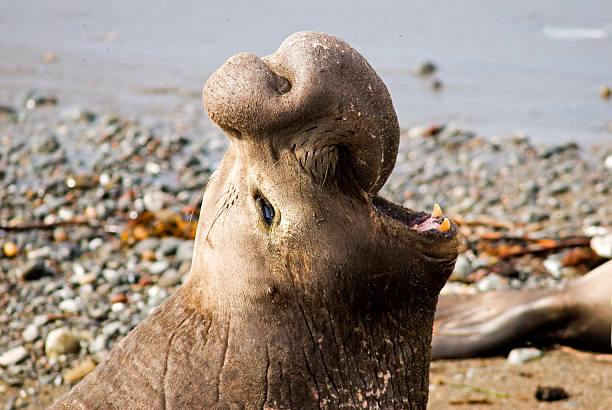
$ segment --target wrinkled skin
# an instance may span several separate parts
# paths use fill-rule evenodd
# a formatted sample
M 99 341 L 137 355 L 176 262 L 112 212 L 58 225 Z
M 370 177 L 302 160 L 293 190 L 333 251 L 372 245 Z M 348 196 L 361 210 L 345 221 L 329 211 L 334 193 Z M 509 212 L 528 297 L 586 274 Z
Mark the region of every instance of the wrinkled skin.
M 612 295 L 612 261 L 609 261 L 576 280 L 563 289 L 546 289 L 490 292 L 481 294 L 456 296 L 450 295 L 440 296 L 435 317 L 432 358 L 453 358 L 481 356 L 504 352 L 513 347 L 523 345 L 527 342 L 539 344 L 559 343 L 589 350 L 611 353 Z
M 396 206 L 375 195 L 393 168 L 399 136 L 397 121 L 384 84 L 360 55 L 339 39 L 320 33 L 297 33 L 286 40 L 277 52 L 263 60 L 247 54 L 236 55 L 211 76 L 204 90 L 204 103 L 211 118 L 226 132 L 232 144 L 207 186 L 203 199 L 191 272 L 185 284 L 117 346 L 103 363 L 57 404 L 55 408 L 237 408 L 398 407 L 419 409 L 426 408 L 432 323 L 438 294 L 453 267 L 461 240 L 455 224 L 447 231 L 420 232 L 410 227 L 427 216 Z

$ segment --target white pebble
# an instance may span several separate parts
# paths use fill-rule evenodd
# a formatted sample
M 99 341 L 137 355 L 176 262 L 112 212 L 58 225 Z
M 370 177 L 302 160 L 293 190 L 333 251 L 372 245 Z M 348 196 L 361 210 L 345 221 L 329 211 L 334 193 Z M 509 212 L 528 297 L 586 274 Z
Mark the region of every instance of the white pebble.
M 7 351 L 0 356 L 0 366 L 5 367 L 11 365 L 16 364 L 25 359 L 29 354 L 27 350 L 23 346 L 19 346 L 14 348 Z
M 59 309 L 64 312 L 67 313 L 77 313 L 80 309 L 80 307 L 78 303 L 73 299 L 66 299 L 59 303 Z
M 126 306 L 124 303 L 115 303 L 111 305 L 111 310 L 114 312 L 118 312 L 124 310 Z
M 508 356 L 507 360 L 509 364 L 516 365 L 520 365 L 529 361 L 534 360 L 543 356 L 543 352 L 541 350 L 534 348 L 516 348 L 511 350 Z
M 95 238 L 91 240 L 89 244 L 89 249 L 93 251 L 94 250 L 98 249 L 99 247 L 103 245 L 104 242 L 102 238 Z
M 37 326 L 33 324 L 31 324 L 26 327 L 22 333 L 22 339 L 26 342 L 31 342 L 35 340 L 39 337 L 39 332 Z
M 612 259 L 612 233 L 602 236 L 596 236 L 591 239 L 591 248 L 600 256 L 608 259 Z

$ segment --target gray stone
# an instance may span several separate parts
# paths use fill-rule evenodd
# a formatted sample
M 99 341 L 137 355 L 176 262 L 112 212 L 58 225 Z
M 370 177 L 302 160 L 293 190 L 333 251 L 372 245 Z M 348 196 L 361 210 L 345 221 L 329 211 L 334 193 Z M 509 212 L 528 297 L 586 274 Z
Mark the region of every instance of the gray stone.
M 23 346 L 18 346 L 7 351 L 3 353 L 0 357 L 0 366 L 6 367 L 12 365 L 16 364 L 28 357 L 29 353 Z
M 119 283 L 121 279 L 121 275 L 119 271 L 118 270 L 110 269 L 106 269 L 102 271 L 102 274 L 107 281 L 111 283 L 117 284 Z
M 176 203 L 176 199 L 174 196 L 162 191 L 158 190 L 147 191 L 143 197 L 143 203 L 145 208 L 153 212 L 157 212 L 170 206 Z M 158 171 L 151 173 L 157 173 Z
M 95 338 L 89 346 L 89 352 L 93 354 L 101 352 L 105 350 L 108 338 L 104 334 L 100 334 Z
M 514 365 L 520 365 L 527 362 L 540 358 L 544 355 L 542 351 L 538 349 L 534 348 L 516 348 L 511 350 L 507 358 L 508 363 Z
M 467 256 L 464 254 L 459 254 L 453 271 L 451 275 L 450 280 L 466 281 L 468 277 L 473 271 L 471 263 Z
M 161 261 L 165 257 L 175 254 L 179 245 L 181 244 L 182 240 L 177 238 L 171 237 L 167 237 L 162 239 L 160 244 L 156 252 L 156 258 Z
M 96 115 L 92 112 L 79 107 L 72 107 L 62 111 L 61 115 L 62 119 L 67 120 L 71 120 L 75 122 L 91 122 L 96 119 Z
M 194 244 L 194 240 L 184 240 L 178 247 L 176 251 L 176 260 L 179 262 L 191 261 L 193 256 Z
M 118 332 L 121 326 L 121 322 L 110 322 L 102 328 L 102 334 L 107 337 L 113 336 L 114 334 Z
M 151 263 L 148 268 L 149 272 L 153 275 L 159 275 L 166 271 L 169 267 L 169 262 L 165 260 L 160 260 L 162 261 L 158 261 Z
M 180 283 L 182 279 L 182 275 L 175 269 L 168 269 L 163 273 L 158 282 L 159 286 L 166 287 L 172 287 Z
M 494 290 L 501 290 L 506 286 L 508 281 L 504 278 L 499 275 L 494 273 L 490 273 L 476 283 L 476 287 L 479 292 L 484 292 Z
M 138 254 L 143 254 L 144 252 L 156 250 L 160 245 L 161 242 L 160 239 L 154 237 L 150 237 L 140 241 L 134 246 L 133 251 Z
M 425 61 L 415 64 L 412 68 L 412 73 L 417 76 L 424 76 L 429 75 L 435 72 L 437 68 L 433 62 L 429 61 Z
M 46 154 L 52 153 L 56 151 L 60 146 L 55 135 L 49 135 L 44 137 L 39 141 L 37 143 L 34 148 L 36 152 Z

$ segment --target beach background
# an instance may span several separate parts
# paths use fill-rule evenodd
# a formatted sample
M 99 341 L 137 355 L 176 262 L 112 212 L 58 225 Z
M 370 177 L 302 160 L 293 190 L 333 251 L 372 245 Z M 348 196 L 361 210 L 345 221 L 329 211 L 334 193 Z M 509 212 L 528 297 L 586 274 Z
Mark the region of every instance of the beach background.
M 469 293 L 508 289 L 563 287 L 612 255 L 612 102 L 605 89 L 612 86 L 612 3 L 608 1 L 416 1 L 406 2 L 314 1 L 302 2 L 89 1 L 27 2 L 0 0 L 0 403 L 4 409 L 45 407 L 96 366 L 120 339 L 180 285 L 190 267 L 199 194 L 229 143 L 203 112 L 200 91 L 209 75 L 234 53 L 248 52 L 263 56 L 273 52 L 288 35 L 301 30 L 323 31 L 341 37 L 365 56 L 389 88 L 402 128 L 398 162 L 381 195 L 411 208 L 430 209 L 437 201 L 460 225 L 468 241 L 444 293 Z M 482 359 L 434 361 L 431 368 L 429 408 L 607 408 L 612 392 L 612 362 L 609 356 L 552 347 L 542 347 L 536 360 L 511 365 L 505 356 Z M 553 404 L 536 401 L 535 392 L 539 385 L 563 387 L 570 397 Z M 533 244 L 560 245 L 550 250 L 531 252 Z M 425 75 L 427 61 L 436 68 Z M 57 343 L 57 334 L 65 335 L 64 343 Z

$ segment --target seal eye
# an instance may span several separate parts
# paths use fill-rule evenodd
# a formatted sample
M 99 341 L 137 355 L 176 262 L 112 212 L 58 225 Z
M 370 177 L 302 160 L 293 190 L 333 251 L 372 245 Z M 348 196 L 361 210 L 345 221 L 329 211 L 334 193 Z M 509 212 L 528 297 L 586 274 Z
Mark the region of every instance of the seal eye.
M 272 224 L 275 214 L 274 208 L 272 206 L 263 196 L 259 196 L 256 200 L 265 223 L 269 226 Z

